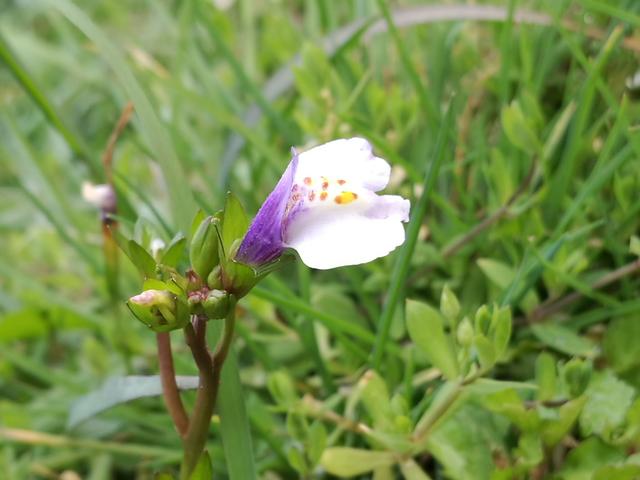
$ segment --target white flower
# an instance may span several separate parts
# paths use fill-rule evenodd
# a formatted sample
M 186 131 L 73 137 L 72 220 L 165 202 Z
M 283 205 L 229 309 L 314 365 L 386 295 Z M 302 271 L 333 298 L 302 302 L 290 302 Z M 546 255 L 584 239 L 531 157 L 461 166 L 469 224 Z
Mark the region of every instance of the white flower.
M 107 184 L 95 184 L 85 181 L 82 185 L 82 196 L 87 202 L 102 210 L 111 211 L 115 205 L 115 194 L 111 186 Z
M 242 262 L 255 265 L 266 263 L 278 257 L 286 247 L 295 249 L 304 263 L 312 268 L 325 269 L 365 263 L 386 255 L 404 242 L 405 234 L 402 223 L 409 220 L 410 201 L 394 195 L 376 195 L 389 183 L 390 167 L 386 161 L 373 155 L 371 145 L 362 138 L 336 140 L 295 155 L 286 171 L 259 211 L 239 249 L 237 259 Z

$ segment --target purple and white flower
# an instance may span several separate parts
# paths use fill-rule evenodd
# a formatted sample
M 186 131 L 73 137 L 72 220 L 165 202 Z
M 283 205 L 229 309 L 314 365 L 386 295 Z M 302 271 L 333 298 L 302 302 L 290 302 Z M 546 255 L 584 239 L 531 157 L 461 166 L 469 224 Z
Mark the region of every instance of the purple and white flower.
M 386 255 L 404 242 L 405 234 L 402 223 L 409 220 L 410 201 L 395 195 L 377 195 L 389 182 L 390 166 L 384 159 L 374 156 L 371 145 L 361 138 L 335 140 L 298 154 L 293 150 L 293 158 L 276 186 L 259 210 L 239 248 L 236 258 L 239 262 L 257 266 L 276 260 L 287 247 L 296 250 L 304 263 L 312 268 L 325 269 L 365 263 Z

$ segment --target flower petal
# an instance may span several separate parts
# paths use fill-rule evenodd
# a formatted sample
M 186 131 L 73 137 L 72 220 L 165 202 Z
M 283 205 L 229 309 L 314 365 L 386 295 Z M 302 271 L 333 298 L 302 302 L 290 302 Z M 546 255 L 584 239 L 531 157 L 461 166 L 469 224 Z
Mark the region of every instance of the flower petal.
M 283 220 L 286 208 L 290 198 L 292 187 L 298 166 L 298 156 L 294 151 L 294 156 L 274 189 L 264 202 L 250 226 L 248 231 L 239 248 L 236 258 L 240 262 L 251 265 L 260 265 L 276 259 L 283 252 Z
M 316 179 L 323 178 L 332 181 L 343 181 L 356 184 L 361 187 L 374 191 L 378 191 L 384 188 L 388 183 L 390 174 L 390 166 L 386 161 L 373 155 L 371 144 L 363 138 L 354 137 L 350 139 L 338 139 L 313 148 L 304 152 L 299 155 L 299 165 L 295 176 L 294 183 L 303 184 L 305 179 Z
M 363 209 L 363 202 L 354 202 L 349 205 L 336 205 L 324 208 L 311 208 L 300 212 L 289 224 L 285 236 L 285 244 L 296 250 L 305 264 L 315 269 L 328 269 L 341 266 L 362 264 L 386 255 L 404 242 L 405 234 L 402 222 L 407 221 L 410 206 L 409 201 L 397 196 L 372 196 Z

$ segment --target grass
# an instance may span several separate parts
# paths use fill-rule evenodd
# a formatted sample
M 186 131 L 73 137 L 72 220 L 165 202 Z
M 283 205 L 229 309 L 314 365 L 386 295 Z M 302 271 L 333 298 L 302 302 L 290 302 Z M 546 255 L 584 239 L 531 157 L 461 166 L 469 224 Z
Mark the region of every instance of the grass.
M 138 274 L 125 256 L 120 255 L 118 301 L 113 305 L 98 213 L 80 197 L 83 181 L 104 182 L 101 156 L 126 102 L 134 102 L 135 118 L 119 138 L 114 153 L 114 180 L 118 193 L 120 230 L 144 243 L 187 231 L 198 208 L 214 213 L 231 189 L 253 215 L 286 166 L 291 145 L 301 149 L 339 137 L 364 135 L 395 168 L 388 192 L 411 198 L 413 209 L 404 247 L 370 264 L 324 272 L 289 264 L 262 282 L 240 305 L 235 353 L 223 372 L 222 396 L 208 442 L 216 478 L 331 478 L 349 473 L 375 479 L 636 478 L 640 443 L 640 333 L 637 271 L 640 183 L 637 90 L 625 85 L 637 70 L 639 7 L 632 0 L 498 1 L 503 20 L 403 20 L 398 13 L 414 7 L 424 14 L 444 6 L 430 2 L 255 2 L 186 2 L 45 0 L 25 4 L 0 0 L 0 383 L 0 478 L 57 478 L 68 469 L 90 479 L 148 478 L 157 470 L 175 471 L 180 460 L 179 441 L 160 398 L 141 398 L 119 405 L 69 429 L 67 413 L 111 376 L 157 375 L 154 337 L 121 306 L 140 289 Z M 439 355 L 450 355 L 407 332 L 405 299 L 417 300 L 443 313 L 429 325 L 441 325 L 460 369 L 476 365 L 465 381 L 443 375 Z M 499 353 L 496 325 L 482 315 L 498 315 L 495 305 L 510 306 L 514 321 L 508 349 Z M 176 370 L 185 376 L 197 373 L 181 337 L 174 335 Z M 524 10 L 545 14 L 544 26 L 517 15 Z M 459 312 L 449 314 L 455 305 L 441 295 L 446 284 L 459 302 Z M 425 421 L 431 426 L 425 438 L 411 437 Z M 459 11 L 480 13 L 486 2 Z M 183 392 L 188 407 L 194 405 L 194 392 Z

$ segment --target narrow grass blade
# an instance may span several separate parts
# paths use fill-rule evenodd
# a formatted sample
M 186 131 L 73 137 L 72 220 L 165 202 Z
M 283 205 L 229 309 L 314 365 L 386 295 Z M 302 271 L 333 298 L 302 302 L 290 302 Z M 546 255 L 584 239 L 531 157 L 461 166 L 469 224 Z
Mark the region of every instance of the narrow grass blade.
M 174 222 L 182 231 L 186 232 L 189 226 L 190 218 L 185 212 L 195 212 L 196 206 L 188 182 L 168 133 L 156 114 L 150 101 L 142 87 L 129 67 L 121 51 L 97 25 L 83 12 L 74 4 L 68 0 L 42 0 L 57 10 L 94 42 L 98 50 L 114 71 L 127 95 L 133 102 L 140 120 L 139 125 L 144 138 L 162 168 L 168 189 L 168 195 L 171 200 L 171 209 Z
M 401 299 L 401 293 L 405 283 L 411 260 L 417 241 L 419 231 L 427 209 L 429 196 L 434 187 L 438 172 L 448 150 L 449 140 L 453 126 L 453 104 L 450 102 L 440 129 L 434 151 L 433 158 L 425 175 L 422 194 L 416 205 L 413 205 L 411 219 L 407 231 L 405 243 L 399 253 L 392 273 L 388 296 L 383 311 L 379 320 L 371 363 L 373 368 L 378 370 L 382 362 L 389 335 L 389 331 L 396 307 Z
M 373 345 L 376 337 L 370 332 L 358 325 L 314 309 L 306 303 L 295 298 L 285 298 L 260 287 L 255 287 L 251 293 L 259 297 L 270 301 L 279 306 L 320 321 L 335 334 L 336 332 L 349 334 L 361 341 L 365 342 L 369 345 Z M 400 350 L 397 345 L 387 345 L 389 351 L 395 354 L 400 354 Z
M 228 475 L 231 480 L 249 480 L 256 479 L 257 475 L 251 437 L 249 421 L 240 379 L 236 354 L 232 347 L 222 371 L 220 393 L 217 403 L 221 422 L 220 429 L 227 466 Z
M 4 62 L 7 67 L 48 120 L 51 125 L 60 133 L 74 153 L 86 163 L 94 175 L 99 176 L 101 171 L 97 156 L 92 155 L 80 138 L 76 137 L 60 116 L 41 88 L 23 66 L 0 33 L 0 61 Z
M 235 56 L 218 31 L 218 28 L 212 20 L 212 5 L 202 2 L 198 2 L 201 15 L 199 15 L 200 20 L 205 24 L 207 31 L 217 47 L 220 51 L 233 71 L 240 84 L 251 96 L 274 125 L 278 131 L 289 143 L 294 144 L 297 138 L 291 133 L 292 125 L 288 124 L 284 118 L 266 99 L 258 87 L 250 78 L 242 65 Z M 209 7 L 207 12 L 204 7 Z
M 335 386 L 330 373 L 321 356 L 315 332 L 314 324 L 309 321 L 305 321 L 304 316 L 299 324 L 299 330 L 300 336 L 304 343 L 306 348 L 311 355 L 322 380 L 323 386 L 327 393 L 331 393 L 335 391 Z M 298 276 L 302 298 L 309 304 L 311 300 L 311 278 L 309 270 L 302 262 L 298 262 Z

